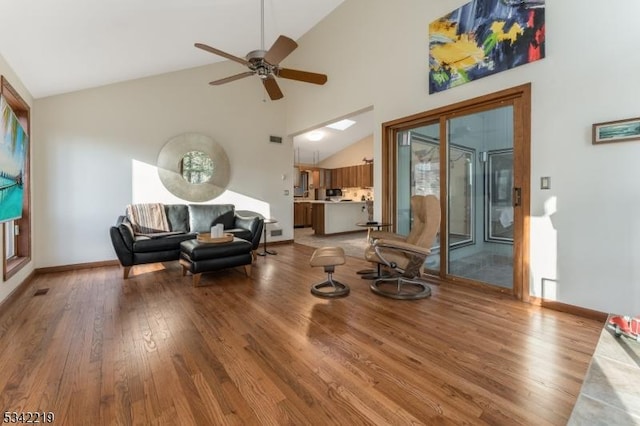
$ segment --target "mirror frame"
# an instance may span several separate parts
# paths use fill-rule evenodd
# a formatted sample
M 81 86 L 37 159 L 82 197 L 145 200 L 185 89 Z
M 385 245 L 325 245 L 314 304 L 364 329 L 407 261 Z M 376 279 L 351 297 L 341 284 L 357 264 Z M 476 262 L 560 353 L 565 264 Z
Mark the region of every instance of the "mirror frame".
M 229 160 L 223 148 L 209 136 L 196 133 L 184 133 L 169 139 L 160 151 L 157 160 L 157 168 L 160 179 L 166 189 L 174 195 L 186 201 L 199 202 L 209 201 L 219 196 L 226 190 L 230 176 L 230 167 Z M 185 180 L 182 175 L 181 164 L 183 157 L 190 151 L 201 151 L 208 155 L 213 163 L 213 172 L 211 178 L 204 183 L 192 184 Z

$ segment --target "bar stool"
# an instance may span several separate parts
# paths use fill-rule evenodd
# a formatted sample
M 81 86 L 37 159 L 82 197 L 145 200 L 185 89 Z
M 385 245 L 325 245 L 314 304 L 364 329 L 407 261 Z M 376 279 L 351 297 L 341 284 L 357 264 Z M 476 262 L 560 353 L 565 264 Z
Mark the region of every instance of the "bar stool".
M 314 267 L 318 266 L 322 266 L 327 274 L 327 280 L 316 284 L 312 285 L 311 289 L 311 293 L 317 297 L 330 298 L 343 297 L 348 295 L 350 291 L 349 287 L 341 283 L 334 280 L 332 276 L 335 270 L 335 266 L 345 264 L 345 259 L 344 250 L 340 247 L 322 247 L 315 250 L 310 259 L 310 265 Z

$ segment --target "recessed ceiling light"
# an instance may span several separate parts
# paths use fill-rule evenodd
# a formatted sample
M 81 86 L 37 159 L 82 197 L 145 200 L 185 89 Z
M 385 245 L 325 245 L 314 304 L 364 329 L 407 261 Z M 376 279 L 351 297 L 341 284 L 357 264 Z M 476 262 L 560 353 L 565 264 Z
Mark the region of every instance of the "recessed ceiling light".
M 317 141 L 321 140 L 324 136 L 324 133 L 316 130 L 317 131 L 312 131 L 307 134 L 307 139 L 311 141 Z
M 344 130 L 355 124 L 355 121 L 348 119 L 344 119 L 337 122 L 327 125 L 326 127 L 338 130 Z

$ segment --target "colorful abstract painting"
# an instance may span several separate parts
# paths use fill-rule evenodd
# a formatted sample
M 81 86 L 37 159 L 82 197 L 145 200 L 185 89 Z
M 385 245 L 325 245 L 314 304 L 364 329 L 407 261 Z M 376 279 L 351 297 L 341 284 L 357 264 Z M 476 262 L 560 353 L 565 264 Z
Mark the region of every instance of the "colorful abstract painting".
M 429 93 L 436 93 L 490 75 L 541 59 L 545 56 L 545 0 L 474 0 L 447 15 L 429 24 Z

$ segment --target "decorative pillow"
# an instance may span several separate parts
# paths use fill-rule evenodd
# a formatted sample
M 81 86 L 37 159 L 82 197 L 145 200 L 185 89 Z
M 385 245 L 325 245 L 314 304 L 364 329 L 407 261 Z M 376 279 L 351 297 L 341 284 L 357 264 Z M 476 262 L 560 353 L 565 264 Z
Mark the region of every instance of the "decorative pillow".
M 189 211 L 187 205 L 181 204 L 173 204 L 171 205 L 165 205 L 165 209 L 168 221 L 170 226 L 171 231 L 178 232 L 189 232 Z
M 228 211 L 219 216 L 214 220 L 212 225 L 221 224 L 223 224 L 224 229 L 229 229 L 234 228 L 235 220 L 235 212 L 233 211 Z
M 220 217 L 230 213 L 232 220 L 235 213 L 234 205 L 230 204 L 189 204 L 189 219 L 190 231 L 200 233 L 210 232 L 212 226 L 216 223 L 215 221 Z M 222 223 L 226 229 L 229 222 L 229 217 L 222 218 Z M 233 227 L 233 221 L 231 221 L 229 228 Z

